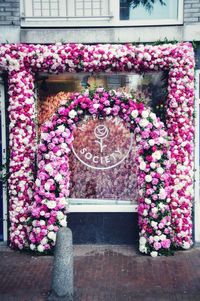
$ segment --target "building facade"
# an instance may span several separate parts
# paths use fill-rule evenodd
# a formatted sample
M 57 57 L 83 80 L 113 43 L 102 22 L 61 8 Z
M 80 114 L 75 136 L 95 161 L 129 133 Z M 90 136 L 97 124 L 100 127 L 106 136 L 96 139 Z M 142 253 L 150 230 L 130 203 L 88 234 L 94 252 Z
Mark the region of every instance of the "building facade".
M 143 7 L 130 8 L 129 1 L 99 0 L 52 0 L 48 1 L 42 0 L 15 1 L 11 0 L 6 1 L 0 0 L 0 40 L 2 44 L 7 43 L 40 44 L 45 45 L 58 43 L 105 44 L 161 44 L 171 42 L 192 42 L 195 46 L 196 74 L 196 86 L 195 91 L 196 95 L 195 108 L 196 113 L 195 126 L 195 177 L 194 184 L 195 194 L 193 210 L 193 239 L 196 243 L 200 243 L 200 233 L 199 174 L 199 89 L 200 49 L 199 45 L 200 37 L 200 0 L 167 0 L 165 6 L 160 5 L 158 0 L 151 12 Z M 84 180 L 88 171 L 82 167 L 78 168 L 78 162 L 74 163 L 72 158 L 71 168 L 74 172 L 70 207 L 69 224 L 73 231 L 75 243 L 133 243 L 138 240 L 137 213 L 137 204 L 129 195 L 135 193 L 128 186 L 135 187 L 135 178 L 130 176 L 130 180 L 125 180 L 124 174 L 134 166 L 134 159 L 130 166 L 124 166 L 121 172 L 99 175 L 98 172 L 88 175 L 89 181 L 84 185 Z M 133 72 L 128 74 L 120 72 L 108 76 L 102 72 L 97 76 L 94 71 L 72 76 L 69 72 L 62 75 L 48 75 L 44 72 L 40 72 L 36 79 L 38 114 L 38 122 L 39 126 L 48 119 L 62 101 L 61 93 L 80 92 L 81 88 L 103 86 L 107 89 L 124 89 L 128 92 L 132 91 L 141 97 L 147 99 L 147 105 L 155 109 L 159 107 L 159 98 L 164 98 L 166 94 L 159 91 L 168 91 L 165 82 L 165 74 L 148 74 L 137 75 Z M 9 148 L 8 141 L 7 113 L 8 101 L 7 93 L 8 85 L 6 73 L 2 72 L 0 84 L 2 141 L 2 163 L 5 163 Z M 6 186 L 2 187 L 2 200 L 0 206 L 1 211 L 0 222 L 0 237 L 1 241 L 7 241 L 7 231 L 9 222 L 7 216 L 9 198 L 7 194 Z M 91 128 L 95 130 L 98 124 L 91 120 L 88 127 L 84 127 L 84 136 L 81 136 L 81 127 L 77 135 L 77 150 L 81 143 L 88 143 Z M 99 184 L 103 178 L 107 181 L 102 185 L 109 186 L 116 181 L 116 187 L 120 187 L 120 181 L 115 180 L 120 177 L 124 182 L 120 193 L 109 189 L 102 194 L 103 187 Z M 92 185 L 90 180 L 96 177 L 96 186 Z M 110 125 L 110 132 L 120 130 Z M 77 176 L 84 178 L 77 184 Z M 78 158 L 79 162 L 84 161 L 84 158 Z M 91 139 L 91 145 L 96 143 Z M 89 144 L 83 146 L 89 149 Z M 127 187 L 128 195 L 124 192 Z M 106 168 L 103 164 L 100 168 Z

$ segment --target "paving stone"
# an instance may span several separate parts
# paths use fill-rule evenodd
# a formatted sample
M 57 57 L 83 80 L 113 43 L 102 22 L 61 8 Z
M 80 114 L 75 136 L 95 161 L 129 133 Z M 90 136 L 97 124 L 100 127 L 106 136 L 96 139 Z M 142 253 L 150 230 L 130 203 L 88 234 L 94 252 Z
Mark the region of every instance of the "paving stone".
M 182 251 L 176 252 L 175 256 L 167 257 L 152 258 L 138 254 L 137 250 L 132 246 L 76 246 L 74 250 L 74 272 L 75 294 L 74 301 L 200 301 L 200 248 L 195 248 L 188 251 Z M 53 256 L 34 256 L 30 254 L 11 251 L 2 250 L 0 253 L 0 301 L 46 301 L 50 290 L 52 268 L 53 264 Z

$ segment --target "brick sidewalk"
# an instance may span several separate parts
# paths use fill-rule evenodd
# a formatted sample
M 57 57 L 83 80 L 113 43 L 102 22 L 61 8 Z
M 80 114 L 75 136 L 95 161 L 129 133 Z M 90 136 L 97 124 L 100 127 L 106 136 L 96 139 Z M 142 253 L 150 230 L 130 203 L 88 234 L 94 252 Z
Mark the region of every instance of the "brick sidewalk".
M 180 251 L 171 257 L 166 257 L 152 258 L 138 254 L 133 247 L 127 246 L 76 246 L 74 251 L 75 259 L 75 288 L 76 296 L 75 301 L 181 301 L 200 301 L 200 249 L 198 248 L 187 251 Z M 50 286 L 52 263 L 53 257 L 49 256 L 32 256 L 27 254 L 0 249 L 0 301 L 43 301 L 47 300 L 48 293 Z

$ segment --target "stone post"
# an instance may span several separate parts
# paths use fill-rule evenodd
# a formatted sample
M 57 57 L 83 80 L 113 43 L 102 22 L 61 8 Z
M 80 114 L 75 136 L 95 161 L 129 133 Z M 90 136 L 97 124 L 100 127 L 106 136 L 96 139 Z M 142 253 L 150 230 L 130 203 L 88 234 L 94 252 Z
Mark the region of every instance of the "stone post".
M 68 301 L 73 301 L 73 254 L 72 233 L 69 228 L 62 227 L 64 228 L 60 228 L 57 234 L 56 245 L 55 249 L 53 267 L 52 278 L 51 289 L 51 293 L 48 299 L 50 301 L 55 301 L 59 300 Z

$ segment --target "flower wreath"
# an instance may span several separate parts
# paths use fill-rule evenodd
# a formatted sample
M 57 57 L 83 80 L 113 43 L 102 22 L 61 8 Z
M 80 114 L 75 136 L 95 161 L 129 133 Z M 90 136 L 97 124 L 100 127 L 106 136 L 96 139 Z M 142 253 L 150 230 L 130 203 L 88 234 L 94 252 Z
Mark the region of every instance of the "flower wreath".
M 86 115 L 91 114 L 102 117 L 111 116 L 118 116 L 124 120 L 129 125 L 130 131 L 134 133 L 138 149 L 138 184 L 139 188 L 138 207 L 140 235 L 140 251 L 154 256 L 169 253 L 171 244 L 171 220 L 168 193 L 168 184 L 169 176 L 167 147 L 168 143 L 167 134 L 162 123 L 156 115 L 126 94 L 114 91 L 106 92 L 103 88 L 99 88 L 92 93 L 88 92 L 72 94 L 68 101 L 71 105 L 62 105 L 49 121 L 42 126 L 41 140 L 38 149 L 38 169 L 34 199 L 35 201 L 31 213 L 29 235 L 31 249 L 41 252 L 48 250 L 55 244 L 57 230 L 62 226 L 66 226 L 67 200 L 69 196 L 69 190 L 70 172 L 68 162 L 68 156 L 71 150 L 73 138 L 73 130 L 78 122 Z

